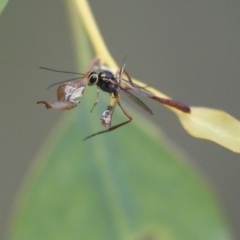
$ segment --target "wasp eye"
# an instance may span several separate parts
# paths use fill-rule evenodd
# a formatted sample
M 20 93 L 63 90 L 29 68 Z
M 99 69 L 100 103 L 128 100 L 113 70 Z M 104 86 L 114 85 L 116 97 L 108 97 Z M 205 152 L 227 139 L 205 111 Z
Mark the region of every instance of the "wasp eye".
M 90 72 L 88 75 L 88 85 L 91 86 L 95 85 L 98 81 L 98 76 L 96 72 Z

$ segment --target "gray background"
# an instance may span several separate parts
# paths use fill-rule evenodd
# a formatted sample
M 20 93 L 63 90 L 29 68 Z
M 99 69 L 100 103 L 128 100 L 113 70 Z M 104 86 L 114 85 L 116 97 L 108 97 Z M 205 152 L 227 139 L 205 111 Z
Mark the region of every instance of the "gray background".
M 240 120 L 239 98 L 240 83 L 240 2 L 228 0 L 199 1 L 195 0 L 188 1 L 158 0 L 141 1 L 137 0 L 127 1 L 95 0 L 90 2 L 101 31 L 112 54 L 120 65 L 127 54 L 127 68 L 131 75 L 153 86 L 174 98 L 194 106 L 205 106 L 224 110 Z M 0 46 L 1 112 L 0 125 L 1 129 L 0 140 L 1 147 L 0 156 L 0 238 L 2 238 L 10 210 L 19 187 L 28 168 L 39 148 L 59 118 L 64 113 L 53 111 L 44 111 L 34 103 L 41 99 L 53 99 L 54 90 L 45 91 L 47 85 L 57 80 L 59 76 L 51 75 L 46 79 L 46 74 L 39 70 L 38 66 L 50 66 L 60 69 L 77 70 L 74 60 L 74 49 L 72 44 L 70 24 L 68 21 L 67 12 L 63 1 L 35 0 L 26 0 L 22 1 L 11 1 L 0 18 Z M 214 186 L 236 235 L 240 238 L 239 220 L 240 210 L 239 206 L 240 198 L 239 185 L 240 156 L 211 142 L 193 138 L 184 131 L 175 116 L 168 110 L 149 100 L 144 101 L 152 107 L 155 113 L 154 117 L 149 117 L 155 123 L 159 125 L 172 140 L 190 156 L 192 161 Z M 38 128 L 40 121 L 42 128 Z

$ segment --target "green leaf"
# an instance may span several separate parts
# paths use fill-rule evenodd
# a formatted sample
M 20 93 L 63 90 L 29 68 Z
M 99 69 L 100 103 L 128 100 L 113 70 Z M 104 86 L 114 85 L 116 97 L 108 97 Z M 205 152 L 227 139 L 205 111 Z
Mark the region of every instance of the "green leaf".
M 1 16 L 2 12 L 6 6 L 8 2 L 8 0 L 0 0 L 0 14 Z
M 146 239 L 152 235 L 156 239 L 232 239 L 215 198 L 207 184 L 174 148 L 170 149 L 162 140 L 163 136 L 158 129 L 128 107 L 126 108 L 134 117 L 134 121 L 128 125 L 113 132 L 83 142 L 82 138 L 100 129 L 99 117 L 106 106 L 101 104 L 92 115 L 88 112 L 94 96 L 88 88 L 84 100 L 77 110 L 68 113 L 57 127 L 38 157 L 27 181 L 19 203 L 12 229 L 11 239 L 93 239 L 114 240 L 123 239 Z M 116 121 L 120 121 L 119 111 L 116 111 Z
M 100 93 L 101 101 L 90 115 L 90 110 L 97 94 L 94 89 L 89 87 L 85 91 L 81 104 L 75 109 L 66 113 L 61 121 L 50 135 L 36 159 L 26 179 L 15 209 L 8 239 L 15 240 L 49 240 L 83 239 L 100 240 L 136 240 L 161 239 L 193 240 L 232 239 L 231 234 L 223 216 L 217 200 L 207 182 L 196 171 L 175 147 L 166 145 L 164 136 L 159 129 L 137 113 L 128 106 L 124 107 L 134 118 L 131 123 L 113 132 L 100 135 L 86 141 L 82 141 L 83 138 L 102 129 L 99 120 L 107 105 L 105 93 Z M 82 49 L 77 49 L 80 54 L 82 65 L 86 65 L 90 60 L 92 56 L 89 44 L 86 40 L 83 30 L 78 26 L 81 37 L 80 45 Z M 126 120 L 118 107 L 115 112 L 113 122 L 117 123 Z

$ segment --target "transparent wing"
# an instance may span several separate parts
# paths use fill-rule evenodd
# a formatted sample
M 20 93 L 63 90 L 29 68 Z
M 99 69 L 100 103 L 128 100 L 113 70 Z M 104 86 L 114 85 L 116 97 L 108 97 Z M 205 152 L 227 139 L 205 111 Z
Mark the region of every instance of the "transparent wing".
M 128 73 L 125 69 L 125 62 L 123 66 L 120 70 L 119 76 L 115 78 L 118 80 L 121 89 L 129 90 L 133 90 L 143 95 L 161 103 L 175 108 L 185 113 L 189 113 L 191 112 L 190 107 L 182 103 L 171 99 L 167 99 L 159 97 L 152 93 L 144 89 L 144 87 L 141 87 L 134 83 L 133 82 L 131 79 L 130 75 Z M 122 77 L 124 73 L 128 80 L 126 80 L 122 78 Z M 123 86 L 122 85 L 123 82 L 125 85 L 125 87 Z M 136 98 L 134 95 L 133 96 Z
M 191 112 L 190 107 L 189 107 L 185 104 L 174 100 L 172 99 L 168 99 L 159 97 L 152 93 L 139 86 L 131 81 L 126 80 L 122 78 L 121 77 L 121 81 L 128 87 L 128 90 L 132 90 L 137 92 L 156 101 L 161 103 L 175 108 L 181 111 L 186 113 L 190 113 Z M 121 88 L 122 89 L 128 92 L 129 95 L 131 93 L 125 89 L 126 88 L 120 86 Z M 134 96 L 135 95 L 132 95 L 136 98 L 138 98 Z
M 121 80 L 125 83 L 123 84 L 127 85 L 131 90 L 133 90 L 143 95 L 148 97 L 152 97 L 156 95 L 152 93 L 151 92 L 144 89 L 144 87 L 141 87 L 136 84 L 130 82 L 124 79 Z
M 143 109 L 149 113 L 149 114 L 153 115 L 153 113 L 151 109 L 144 103 L 138 98 L 134 95 L 128 91 L 122 88 L 123 91 L 129 98 Z

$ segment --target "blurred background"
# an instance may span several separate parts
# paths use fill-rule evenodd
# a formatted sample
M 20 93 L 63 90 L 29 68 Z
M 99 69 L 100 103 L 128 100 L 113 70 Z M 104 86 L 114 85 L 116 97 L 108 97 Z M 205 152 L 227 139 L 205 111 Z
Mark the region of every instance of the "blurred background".
M 120 66 L 127 55 L 127 68 L 130 75 L 158 89 L 173 98 L 193 106 L 202 106 L 224 110 L 236 118 L 240 120 L 239 98 L 240 80 L 240 2 L 216 0 L 208 1 L 165 1 L 139 1 L 135 0 L 129 1 L 91 0 L 90 4 L 103 36 L 110 51 Z M 1 128 L 0 175 L 0 239 L 2 239 L 13 203 L 25 174 L 37 152 L 53 127 L 64 113 L 55 111 L 45 111 L 42 106 L 36 106 L 36 101 L 45 99 L 55 100 L 55 89 L 45 91 L 48 85 L 58 80 L 59 75 L 49 74 L 49 79 L 38 67 L 45 66 L 64 70 L 75 71 L 79 70 L 74 61 L 74 50 L 68 14 L 64 1 L 30 0 L 10 1 L 0 18 L 0 43 L 1 113 L 0 124 Z M 240 156 L 211 142 L 194 138 L 188 135 L 180 125 L 176 117 L 170 111 L 151 100 L 143 99 L 154 111 L 154 116 L 148 118 L 163 129 L 168 138 L 182 150 L 206 177 L 211 183 L 220 198 L 223 207 L 236 236 L 240 239 L 240 210 L 239 206 L 240 198 L 239 184 Z

